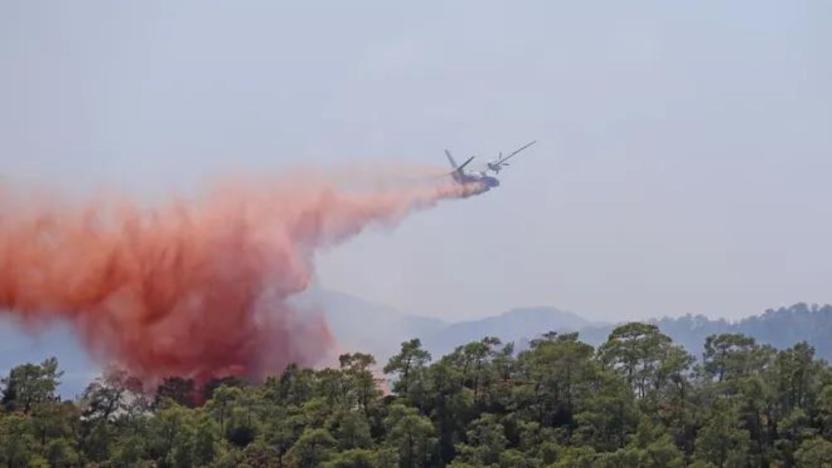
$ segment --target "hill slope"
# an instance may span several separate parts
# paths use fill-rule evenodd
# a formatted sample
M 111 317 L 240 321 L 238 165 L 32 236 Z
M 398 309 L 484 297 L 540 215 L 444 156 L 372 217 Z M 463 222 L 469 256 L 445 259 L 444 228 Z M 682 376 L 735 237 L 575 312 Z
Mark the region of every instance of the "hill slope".
M 429 336 L 447 327 L 447 323 L 438 319 L 404 314 L 392 307 L 368 301 L 348 294 L 322 289 L 314 289 L 303 293 L 293 300 L 293 304 L 307 314 L 323 314 L 338 344 L 339 352 L 351 352 L 358 351 L 373 354 L 379 363 L 383 363 L 398 350 L 400 343 L 415 337 Z
M 562 311 L 552 307 L 528 307 L 512 309 L 500 315 L 481 319 L 451 324 L 432 334 L 422 335 L 424 345 L 433 355 L 437 356 L 448 353 L 461 344 L 478 340 L 486 336 L 495 336 L 505 342 L 521 340 L 525 338 L 534 337 L 548 331 L 575 331 L 589 326 L 590 322 L 571 312 Z
M 701 315 L 688 315 L 676 318 L 667 318 L 648 320 L 649 323 L 657 324 L 660 330 L 697 357 L 701 357 L 705 340 L 709 335 L 725 333 L 738 333 L 753 337 L 760 343 L 771 345 L 779 349 L 790 347 L 801 341 L 805 341 L 816 348 L 816 356 L 832 362 L 832 305 L 808 305 L 804 303 L 799 303 L 792 306 L 766 310 L 762 315 L 751 316 L 736 322 L 729 322 L 723 319 L 710 319 Z M 615 325 L 585 327 L 580 332 L 581 339 L 595 346 L 599 345 L 606 340 Z
M 324 314 L 338 343 L 337 352 L 361 351 L 373 354 L 380 365 L 384 365 L 390 356 L 398 352 L 401 342 L 418 337 L 435 358 L 452 351 L 457 346 L 489 336 L 496 336 L 504 342 L 514 341 L 521 350 L 530 340 L 548 331 L 579 331 L 581 340 L 596 346 L 605 341 L 615 325 L 591 323 L 575 314 L 550 307 L 534 307 L 513 309 L 499 315 L 471 321 L 448 323 L 438 319 L 403 314 L 391 307 L 367 301 L 351 295 L 319 289 L 298 296 L 295 304 L 307 314 Z M 800 303 L 792 306 L 768 310 L 762 314 L 735 322 L 709 319 L 702 315 L 649 320 L 696 357 L 700 357 L 706 336 L 722 333 L 741 333 L 754 337 L 757 341 L 782 349 L 804 340 L 816 348 L 817 356 L 832 362 L 832 305 L 819 306 Z M 69 327 L 59 324 L 32 335 L 23 332 L 21 326 L 7 317 L 0 316 L 0 375 L 5 375 L 11 366 L 23 362 L 38 362 L 50 356 L 57 356 L 66 371 L 60 393 L 68 397 L 78 394 L 97 371 L 97 367 L 81 348 L 76 337 Z

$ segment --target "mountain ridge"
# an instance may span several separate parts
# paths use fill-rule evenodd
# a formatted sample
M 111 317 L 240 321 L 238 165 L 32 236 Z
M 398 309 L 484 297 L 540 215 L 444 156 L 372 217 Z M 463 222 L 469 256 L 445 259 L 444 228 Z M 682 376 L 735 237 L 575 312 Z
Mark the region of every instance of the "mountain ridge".
M 549 306 L 537 306 L 535 307 L 521 307 L 510 309 L 500 314 L 479 319 L 452 323 L 435 333 L 422 338 L 426 348 L 437 354 L 444 354 L 451 351 L 460 344 L 481 339 L 486 336 L 494 336 L 499 338 L 503 341 L 515 341 L 534 336 L 553 330 L 560 331 L 575 331 L 593 323 L 572 312 L 562 310 Z
M 495 336 L 505 342 L 515 341 L 521 349 L 523 344 L 548 331 L 565 332 L 578 332 L 581 340 L 596 347 L 603 343 L 616 326 L 628 322 L 639 321 L 653 324 L 696 357 L 701 356 L 705 340 L 710 335 L 725 333 L 741 333 L 752 337 L 762 344 L 768 344 L 780 349 L 789 347 L 800 341 L 805 341 L 814 347 L 819 357 L 832 362 L 832 306 L 799 302 L 792 305 L 766 309 L 762 313 L 735 320 L 720 318 L 713 319 L 701 314 L 654 318 L 607 323 L 588 320 L 575 313 L 550 306 L 521 307 L 513 308 L 496 315 L 456 322 L 449 322 L 411 314 L 401 314 L 408 321 L 428 320 L 431 326 L 409 329 L 405 326 L 398 329 L 395 335 L 401 341 L 394 343 L 391 336 L 371 342 L 372 346 L 362 347 L 361 340 L 351 339 L 349 331 L 338 327 L 338 320 L 329 322 L 337 339 L 345 338 L 359 350 L 370 352 L 373 347 L 378 362 L 383 364 L 393 354 L 398 351 L 401 342 L 413 338 L 419 338 L 427 350 L 437 357 L 450 352 L 457 346 L 489 336 Z M 387 312 L 385 318 L 389 319 L 399 312 L 394 308 L 383 306 Z M 343 293 L 338 293 L 342 298 L 346 297 L 369 304 L 374 303 Z M 329 309 L 326 316 L 334 318 L 345 315 Z M 353 316 L 350 321 L 364 321 Z M 355 309 L 348 314 L 363 312 Z M 339 306 L 330 302 L 334 310 Z M 373 326 L 381 324 L 377 319 Z
M 515 342 L 517 349 L 523 349 L 531 339 L 549 331 L 580 333 L 578 338 L 596 347 L 605 341 L 617 324 L 590 321 L 575 313 L 549 306 L 517 307 L 493 316 L 457 322 L 404 313 L 395 308 L 341 292 L 315 288 L 295 298 L 293 302 L 301 315 L 325 317 L 337 344 L 337 352 L 361 352 L 373 354 L 379 366 L 383 366 L 391 356 L 398 352 L 402 342 L 418 337 L 435 359 L 452 351 L 455 347 L 490 336 L 498 337 L 504 342 Z M 741 333 L 755 338 L 758 342 L 782 349 L 804 340 L 815 348 L 817 356 L 832 362 L 832 305 L 797 303 L 791 306 L 768 309 L 762 313 L 737 320 L 711 319 L 703 315 L 689 315 L 641 320 L 653 324 L 696 357 L 701 357 L 706 336 L 723 333 Z M 63 394 L 73 396 L 82 391 L 88 377 L 98 370 L 96 364 L 80 346 L 78 338 L 66 324 L 59 324 L 32 335 L 22 332 L 21 326 L 8 317 L 0 317 L 0 370 L 5 373 L 11 365 L 19 364 L 21 357 L 30 362 L 39 362 L 50 356 L 58 356 L 66 373 Z

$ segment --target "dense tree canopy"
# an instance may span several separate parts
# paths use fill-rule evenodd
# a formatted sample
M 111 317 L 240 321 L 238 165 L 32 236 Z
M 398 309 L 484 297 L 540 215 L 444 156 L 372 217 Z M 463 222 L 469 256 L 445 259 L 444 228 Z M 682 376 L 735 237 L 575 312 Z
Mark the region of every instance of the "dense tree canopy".
M 382 367 L 391 382 L 384 384 L 373 356 L 359 353 L 341 355 L 338 368 L 314 370 L 291 365 L 281 374 L 256 385 L 230 376 L 200 385 L 182 376 L 170 376 L 149 395 L 139 381 L 113 369 L 93 382 L 76 401 L 62 401 L 55 395 L 61 376 L 56 359 L 15 367 L 2 381 L 2 409 L 0 413 L 0 465 L 11 467 L 40 466 L 120 466 L 430 467 L 434 466 L 465 467 L 832 467 L 832 368 L 815 356 L 813 347 L 801 342 L 779 351 L 738 333 L 708 336 L 699 360 L 688 354 L 652 324 L 630 323 L 617 327 L 597 350 L 572 334 L 545 333 L 520 352 L 492 337 L 465 344 L 433 362 L 417 338 L 408 342 Z

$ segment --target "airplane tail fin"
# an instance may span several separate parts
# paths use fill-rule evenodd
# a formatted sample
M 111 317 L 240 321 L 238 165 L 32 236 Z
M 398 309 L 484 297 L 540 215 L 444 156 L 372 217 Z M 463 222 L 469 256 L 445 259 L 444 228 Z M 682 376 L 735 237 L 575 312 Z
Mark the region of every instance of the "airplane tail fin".
M 451 166 L 452 166 L 453 170 L 450 174 L 456 182 L 463 183 L 465 174 L 464 173 L 464 168 L 474 159 L 473 155 L 462 164 L 458 165 L 449 150 L 445 149 L 445 153 Z
M 445 153 L 449 162 L 454 170 L 458 170 L 459 167 L 449 150 L 445 149 Z

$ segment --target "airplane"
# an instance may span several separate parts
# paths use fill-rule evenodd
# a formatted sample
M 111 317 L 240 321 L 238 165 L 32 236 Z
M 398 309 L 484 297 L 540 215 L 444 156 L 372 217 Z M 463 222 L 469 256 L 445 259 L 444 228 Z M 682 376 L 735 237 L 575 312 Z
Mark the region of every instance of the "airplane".
M 535 144 L 536 140 L 521 147 L 505 156 L 500 151 L 498 158 L 491 162 L 487 163 L 488 169 L 493 171 L 497 175 L 504 166 L 510 166 L 507 162 L 508 160 L 517 154 Z
M 463 164 L 458 165 L 448 149 L 444 151 L 453 169 L 450 174 L 455 182 L 463 185 L 470 184 L 478 184 L 486 191 L 499 186 L 500 184 L 499 180 L 495 177 L 488 175 L 489 169 L 497 175 L 503 167 L 510 165 L 506 162 L 518 153 L 535 144 L 536 140 L 521 147 L 504 157 L 500 151 L 499 157 L 494 161 L 487 163 L 485 170 L 465 173 L 465 167 L 469 165 L 476 156 L 470 156 Z
M 499 186 L 499 180 L 497 178 L 487 175 L 485 171 L 477 173 L 465 173 L 464 168 L 471 163 L 475 157 L 473 155 L 462 164 L 458 165 L 449 150 L 445 149 L 445 153 L 453 169 L 453 170 L 450 174 L 454 181 L 462 185 L 475 184 L 480 185 L 484 191 L 490 190 L 492 188 Z

